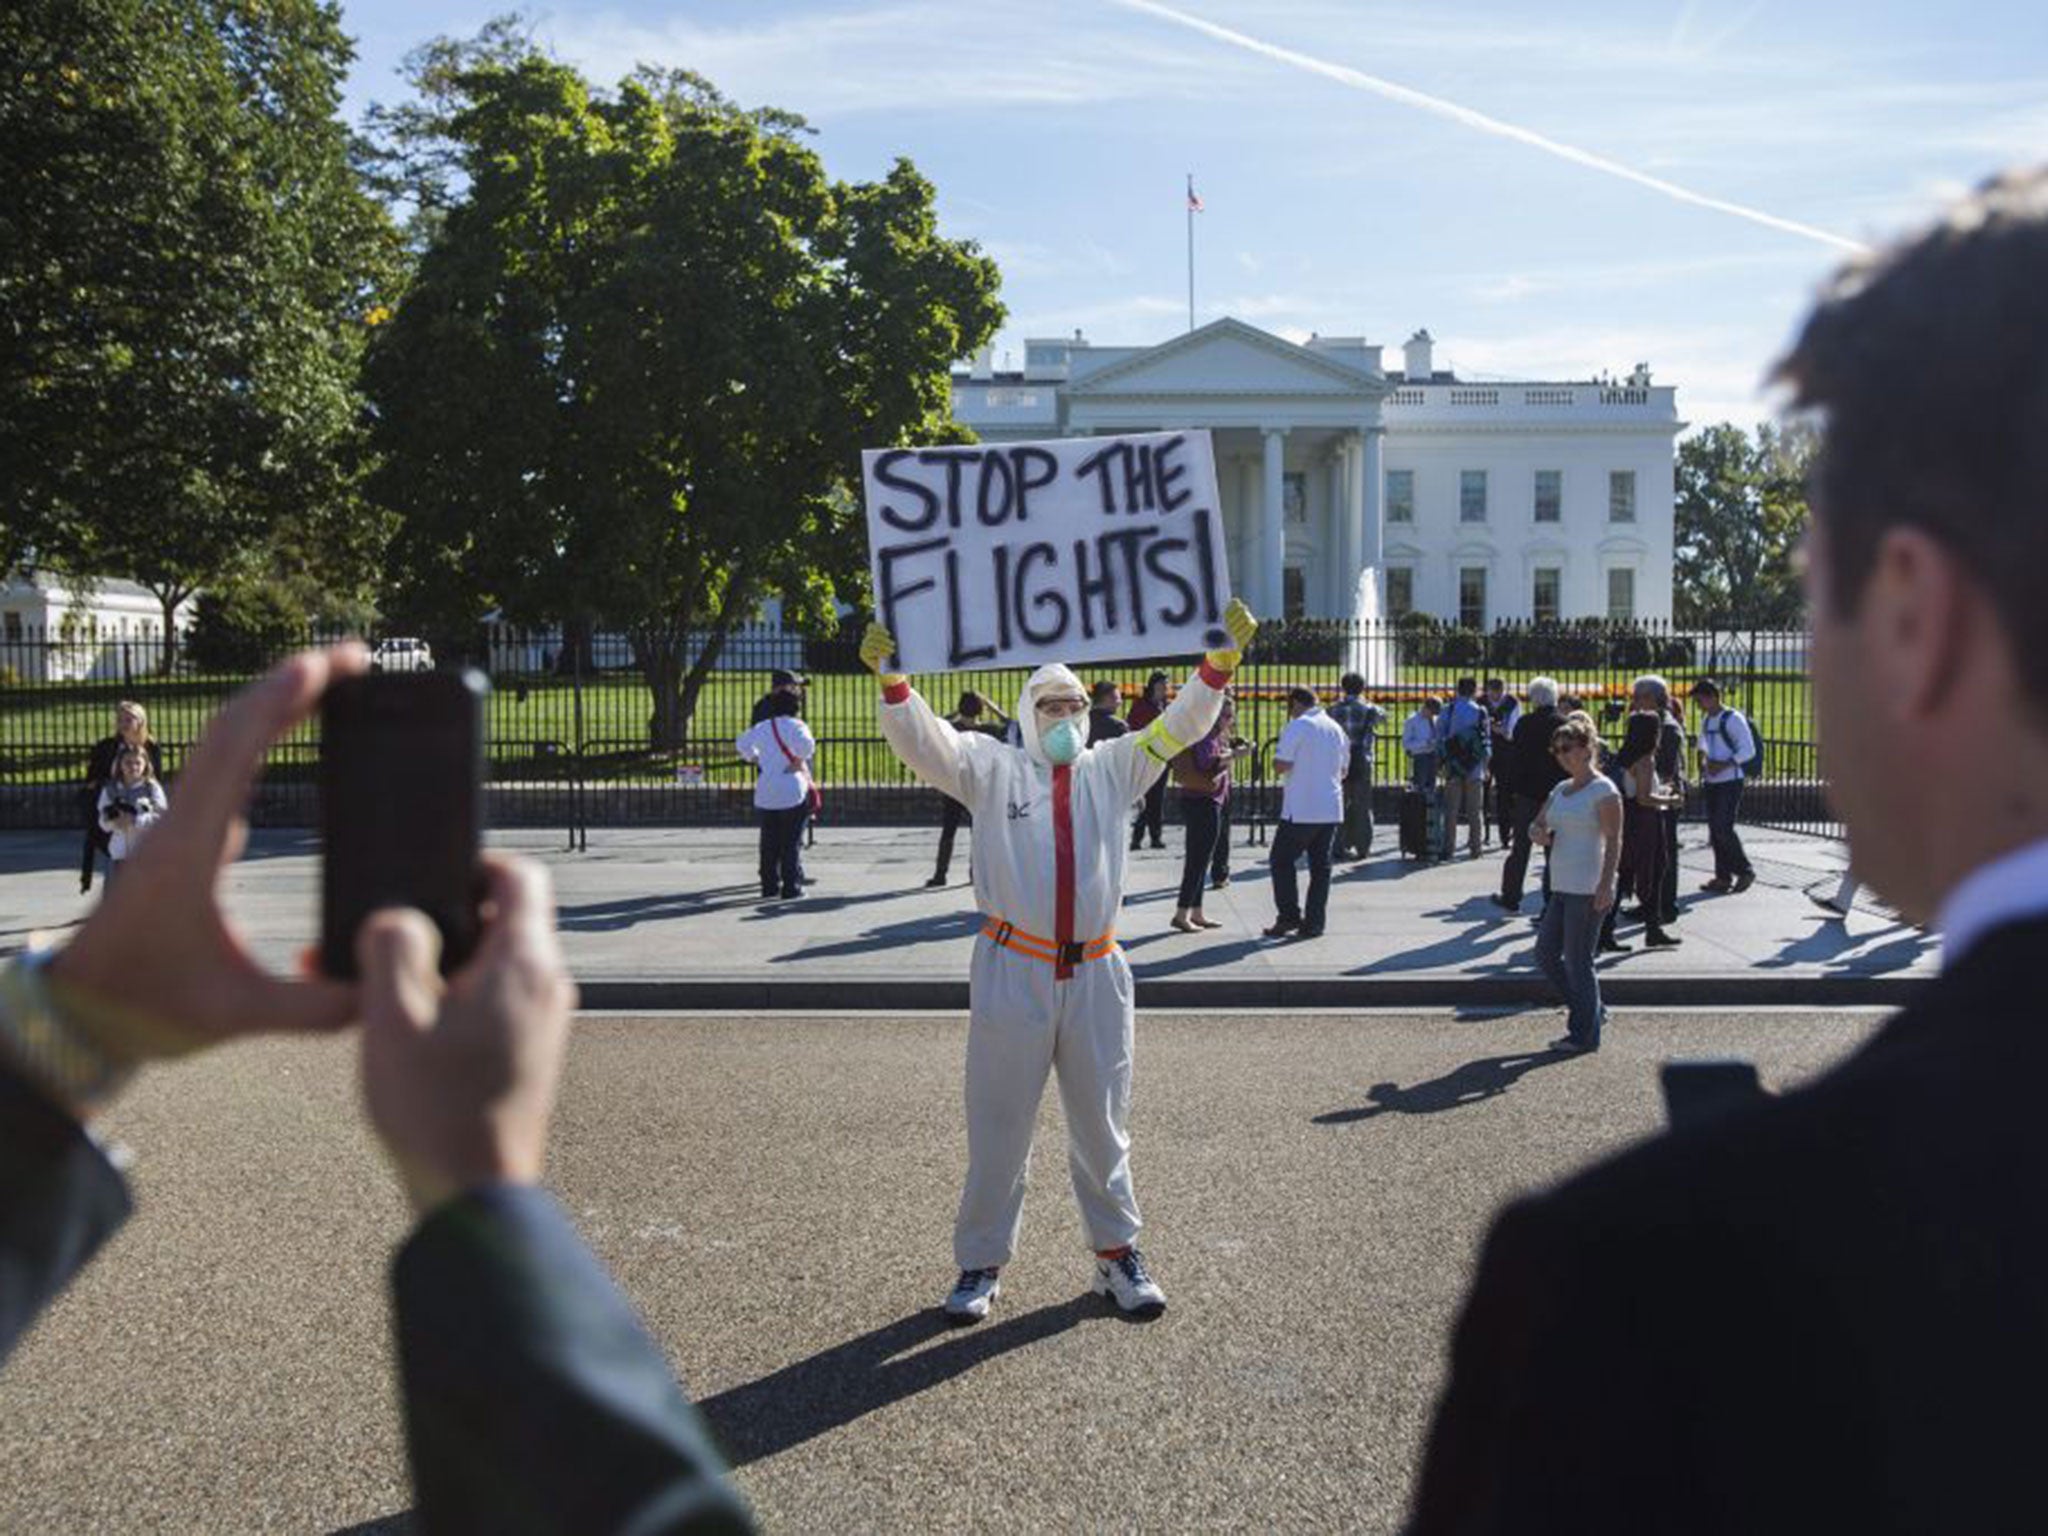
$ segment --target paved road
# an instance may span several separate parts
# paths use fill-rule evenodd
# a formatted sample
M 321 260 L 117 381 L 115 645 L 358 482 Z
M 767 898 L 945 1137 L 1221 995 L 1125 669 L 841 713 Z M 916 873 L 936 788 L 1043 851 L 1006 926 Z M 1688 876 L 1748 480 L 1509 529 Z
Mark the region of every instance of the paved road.
M 576 1031 L 549 1178 L 620 1279 L 731 1450 L 740 1483 L 771 1530 L 1393 1529 L 1440 1380 L 1443 1341 L 1487 1218 L 1500 1202 L 1659 1125 L 1654 1066 L 1672 1054 L 1750 1054 L 1774 1087 L 1819 1070 L 1867 1034 L 1872 1014 L 1619 1013 L 1597 1059 L 1546 1057 L 1559 1017 L 1546 1011 L 1500 1017 L 1442 1013 L 1143 1015 L 1134 1131 L 1147 1246 L 1174 1304 L 1158 1324 L 1129 1326 L 1090 1303 L 1050 1094 L 1022 1249 L 992 1323 L 963 1333 L 940 1330 L 930 1309 L 950 1278 L 948 1230 L 964 1150 L 957 1104 L 963 1024 L 955 1015 L 591 1016 Z M 0 1374 L 0 1528 L 9 1531 L 392 1532 L 410 1502 L 389 1373 L 383 1273 L 406 1216 L 356 1113 L 349 1041 L 269 1042 L 153 1071 L 109 1115 L 108 1130 L 134 1149 L 139 1214 Z

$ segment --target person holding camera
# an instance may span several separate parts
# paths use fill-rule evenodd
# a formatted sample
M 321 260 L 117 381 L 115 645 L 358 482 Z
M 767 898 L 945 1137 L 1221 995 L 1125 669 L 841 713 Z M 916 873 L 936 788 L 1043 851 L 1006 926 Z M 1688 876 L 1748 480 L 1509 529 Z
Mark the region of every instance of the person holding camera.
M 805 827 L 817 808 L 820 796 L 813 766 L 816 748 L 814 738 L 801 719 L 802 694 L 795 686 L 776 689 L 768 701 L 770 713 L 738 738 L 734 747 L 740 758 L 757 766 L 754 802 L 760 821 L 759 868 L 763 901 L 796 899 L 802 895 L 801 845 Z
M 108 875 L 109 883 L 135 849 L 142 834 L 168 810 L 168 798 L 161 784 L 156 779 L 147 753 L 138 747 L 125 746 L 115 755 L 111 781 L 99 792 L 98 818 L 107 835 L 110 864 Z
M 139 1070 L 261 1033 L 328 1034 L 360 1021 L 364 1111 L 418 1215 L 390 1270 L 397 1358 L 419 1529 L 442 1531 L 748 1531 L 751 1518 L 661 1351 L 539 1179 L 576 996 L 562 958 L 545 868 L 521 857 L 483 856 L 482 934 L 472 959 L 446 979 L 438 972 L 439 930 L 422 912 L 390 909 L 371 916 L 356 937 L 361 984 L 270 974 L 249 952 L 222 911 L 218 885 L 246 836 L 241 813 L 268 749 L 311 716 L 329 682 L 368 671 L 368 651 L 356 643 L 294 657 L 228 703 L 195 747 L 176 811 L 164 816 L 65 947 L 28 953 L 0 968 L 0 1359 L 132 1213 L 129 1184 L 88 1128 Z

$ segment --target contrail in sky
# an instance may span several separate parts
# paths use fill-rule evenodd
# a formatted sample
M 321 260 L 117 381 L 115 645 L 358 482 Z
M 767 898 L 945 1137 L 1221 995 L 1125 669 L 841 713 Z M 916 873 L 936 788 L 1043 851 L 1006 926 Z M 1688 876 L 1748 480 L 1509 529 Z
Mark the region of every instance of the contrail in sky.
M 1364 72 L 1269 43 L 1150 0 L 1115 0 L 1116 4 L 1172 22 L 1238 48 L 1335 81 L 1358 90 L 1437 115 L 1488 134 L 1518 142 L 1570 162 L 1660 193 L 1674 200 L 1723 213 L 1848 252 L 1862 254 L 1868 247 L 1837 234 L 1729 201 L 1705 195 L 1477 111 Z

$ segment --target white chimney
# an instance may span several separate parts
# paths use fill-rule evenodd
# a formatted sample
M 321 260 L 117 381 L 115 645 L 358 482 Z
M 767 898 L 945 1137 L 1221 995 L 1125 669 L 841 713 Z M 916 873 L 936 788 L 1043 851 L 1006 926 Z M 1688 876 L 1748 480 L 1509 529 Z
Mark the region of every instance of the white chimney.
M 1426 328 L 1417 331 L 1404 345 L 1404 365 L 1406 381 L 1410 383 L 1428 382 L 1433 374 L 1433 340 Z
M 986 344 L 977 350 L 973 355 L 970 372 L 971 379 L 985 381 L 993 378 L 993 344 Z

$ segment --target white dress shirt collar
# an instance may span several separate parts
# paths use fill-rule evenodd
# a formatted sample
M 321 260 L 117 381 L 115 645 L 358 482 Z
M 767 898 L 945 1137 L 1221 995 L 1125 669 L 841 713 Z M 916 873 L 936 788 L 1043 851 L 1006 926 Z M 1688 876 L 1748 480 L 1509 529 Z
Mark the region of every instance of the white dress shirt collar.
M 1952 889 L 1940 908 L 1935 925 L 1942 937 L 1944 968 L 1953 967 L 1973 945 L 1996 927 L 2048 915 L 2048 838 L 2039 839 L 1975 869 Z

